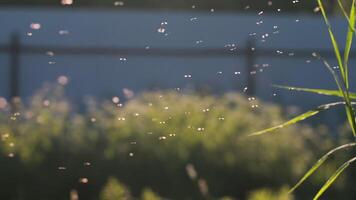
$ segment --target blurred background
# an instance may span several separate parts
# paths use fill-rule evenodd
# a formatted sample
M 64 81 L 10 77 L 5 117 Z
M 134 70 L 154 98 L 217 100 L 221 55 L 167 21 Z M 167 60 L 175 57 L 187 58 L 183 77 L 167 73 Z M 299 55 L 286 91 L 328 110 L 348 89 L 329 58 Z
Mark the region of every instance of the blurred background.
M 274 134 L 253 138 L 245 137 L 250 133 L 275 125 L 321 104 L 332 102 L 334 98 L 279 89 L 272 85 L 282 85 L 313 88 L 336 89 L 332 77 L 323 63 L 312 57 L 315 51 L 337 68 L 328 34 L 316 1 L 296 0 L 206 0 L 202 1 L 192 0 L 132 0 L 128 1 L 96 0 L 1 0 L 0 5 L 0 178 L 0 199 L 99 199 L 103 200 L 126 199 L 222 199 L 273 200 L 310 199 L 327 178 L 352 152 L 337 155 L 302 187 L 293 194 L 287 194 L 288 190 L 322 154 L 339 144 L 350 140 L 343 108 L 328 111 L 301 124 L 278 131 Z M 356 199 L 351 187 L 355 182 L 355 172 L 352 166 L 325 195 L 324 199 Z M 347 21 L 343 19 L 335 1 L 327 1 L 326 7 L 338 40 L 344 42 L 347 29 Z M 350 85 L 354 85 L 355 69 L 350 67 Z M 354 63 L 356 56 L 353 48 L 350 57 L 350 66 Z M 342 1 L 346 8 L 350 1 Z

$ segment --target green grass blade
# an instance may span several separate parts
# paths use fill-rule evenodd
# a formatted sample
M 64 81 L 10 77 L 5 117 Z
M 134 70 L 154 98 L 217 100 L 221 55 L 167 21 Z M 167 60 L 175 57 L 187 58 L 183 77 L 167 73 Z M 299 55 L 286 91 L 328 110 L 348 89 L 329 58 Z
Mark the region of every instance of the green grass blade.
M 355 161 L 356 161 L 356 157 L 353 158 L 346 162 L 340 167 L 338 169 L 327 181 L 318 192 L 313 199 L 314 200 L 318 200 L 321 196 L 335 181 L 344 171 L 349 165 Z
M 353 0 L 352 3 L 349 19 L 349 26 L 346 39 L 345 45 L 344 58 L 343 63 L 345 71 L 345 84 L 347 89 L 349 89 L 348 72 L 348 66 L 349 56 L 352 44 L 354 32 L 353 29 L 355 26 L 355 5 L 355 0 Z
M 336 84 L 339 90 L 342 94 L 345 99 L 347 97 L 344 91 L 344 84 L 341 83 L 345 83 L 340 81 L 338 75 L 336 73 L 327 61 L 319 55 L 315 53 L 314 52 L 314 56 L 316 56 L 316 58 L 320 59 L 329 71 L 334 79 L 334 81 Z
M 304 113 L 298 116 L 293 118 L 290 120 L 282 124 L 269 128 L 253 133 L 248 136 L 255 136 L 260 135 L 277 130 L 296 123 L 302 121 L 315 115 L 322 111 L 326 110 L 330 108 L 338 105 L 345 104 L 345 102 L 334 102 L 336 103 L 332 103 L 321 105 L 314 109 Z
M 332 44 L 337 61 L 340 68 L 341 74 L 344 81 L 345 81 L 345 73 L 343 63 L 338 45 L 338 44 L 334 35 L 332 31 L 331 26 L 328 19 L 327 15 L 325 11 L 325 9 L 321 0 L 317 0 L 319 7 L 322 13 L 322 15 L 327 26 L 327 27 Z
M 349 56 L 352 44 L 353 38 L 353 32 L 351 28 L 355 27 L 355 4 L 355 0 L 353 0 L 352 3 L 350 14 L 350 22 L 348 31 L 346 39 L 344 57 L 345 78 L 346 96 L 345 102 L 346 100 L 350 101 L 349 85 L 348 76 L 348 66 Z M 355 114 L 352 105 L 348 104 L 346 109 L 348 121 L 352 129 L 354 136 L 356 136 L 356 127 Z
M 333 96 L 339 97 L 343 98 L 343 94 L 338 90 L 331 90 L 323 89 L 305 88 L 295 87 L 285 86 L 277 85 L 273 85 L 273 87 L 289 90 L 296 91 L 306 92 L 320 94 L 320 95 Z M 350 92 L 349 95 L 350 99 L 356 99 L 356 93 L 354 93 Z
M 336 41 L 335 37 L 331 31 L 332 30 L 329 30 L 330 36 L 334 49 L 335 54 L 338 62 L 338 66 L 339 64 L 341 74 L 345 82 L 345 79 L 346 77 L 344 67 L 342 61 L 341 56 L 338 45 Z
M 351 147 L 356 146 L 356 143 L 350 143 L 338 147 L 331 150 L 319 159 L 305 174 L 298 182 L 294 187 L 290 189 L 289 193 L 293 192 L 296 189 L 308 178 L 329 158 L 329 156 L 332 154 L 340 150 Z
M 342 13 L 347 20 L 349 21 L 349 17 L 341 1 L 342 0 L 337 0 L 337 2 L 341 11 L 342 11 Z
M 331 73 L 338 88 L 340 92 L 341 93 L 342 93 L 344 101 L 345 101 L 345 106 L 347 118 L 353 134 L 355 138 L 356 136 L 356 125 L 354 109 L 353 109 L 348 90 L 345 85 L 345 82 L 340 82 L 338 76 L 326 60 L 324 59 L 319 55 L 315 54 L 318 59 L 322 60 L 324 64 L 330 72 Z M 343 89 L 344 87 L 345 89 L 345 90 Z
M 351 28 L 352 32 L 356 34 L 356 32 L 354 26 L 351 25 L 351 22 L 349 16 L 346 11 L 341 1 L 342 0 L 337 0 L 339 6 L 341 11 L 342 11 L 342 13 L 348 22 L 349 28 Z M 354 1 L 353 4 L 354 6 Z
M 347 118 L 352 130 L 354 136 L 356 136 L 356 126 L 355 117 L 355 113 L 353 112 L 352 105 L 347 105 L 346 110 L 347 114 Z
M 338 77 L 334 71 L 330 66 L 324 59 L 323 61 L 324 63 L 332 74 L 334 78 L 340 92 L 342 92 L 345 103 L 346 101 L 345 107 L 347 115 L 348 121 L 352 130 L 354 137 L 356 137 L 356 127 L 355 114 L 349 97 L 348 86 L 348 74 L 345 73 L 345 68 L 343 60 L 341 58 L 339 47 L 334 35 L 331 29 L 331 27 L 321 0 L 317 0 L 317 1 L 322 13 L 322 15 L 327 26 L 330 38 L 334 49 L 335 55 L 339 65 L 342 78 L 343 82 L 342 81 L 343 85 L 341 85 L 341 83 L 338 79 Z M 352 9 L 349 15 L 354 18 L 355 18 L 354 7 L 354 2 L 353 0 Z M 348 40 L 350 46 L 352 42 L 352 36 L 354 35 L 351 35 L 351 39 Z M 342 86 L 344 86 L 346 90 L 344 90 Z M 354 19 L 349 19 L 354 22 Z M 320 55 L 319 58 L 321 58 Z

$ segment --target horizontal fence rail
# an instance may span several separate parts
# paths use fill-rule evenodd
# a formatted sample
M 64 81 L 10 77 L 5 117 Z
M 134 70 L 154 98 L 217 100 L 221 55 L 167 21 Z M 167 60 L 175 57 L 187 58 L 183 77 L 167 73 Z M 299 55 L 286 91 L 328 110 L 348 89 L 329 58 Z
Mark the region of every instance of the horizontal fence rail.
M 130 47 L 126 48 L 110 47 L 98 47 L 66 46 L 57 46 L 31 45 L 21 44 L 19 34 L 15 33 L 11 35 L 10 43 L 6 44 L 0 45 L 0 53 L 9 54 L 10 56 L 10 67 L 9 98 L 17 97 L 20 93 L 20 82 L 19 78 L 20 72 L 20 54 L 45 54 L 50 51 L 55 53 L 57 55 L 72 55 L 77 56 L 81 55 L 96 56 L 125 56 L 170 57 L 209 57 L 213 56 L 226 57 L 231 57 L 244 56 L 246 60 L 246 67 L 248 72 L 252 72 L 257 57 L 299 58 L 311 58 L 314 51 L 326 58 L 333 58 L 335 53 L 331 50 L 319 49 L 256 49 L 254 39 L 248 39 L 247 44 L 243 49 L 234 49 L 233 51 L 228 48 L 147 48 L 134 48 Z M 255 76 L 250 75 L 247 73 L 246 84 L 249 89 L 247 92 L 248 95 L 255 95 Z M 356 51 L 351 51 L 350 58 L 356 58 Z
M 231 51 L 226 48 L 177 48 L 173 49 L 169 48 L 151 48 L 147 49 L 143 48 L 134 48 L 126 47 L 128 48 L 105 47 L 90 47 L 68 46 L 63 47 L 57 46 L 26 45 L 22 44 L 20 46 L 21 54 L 43 54 L 48 51 L 52 51 L 57 55 L 98 55 L 117 56 L 121 55 L 142 56 L 157 56 L 180 57 L 193 57 L 200 56 L 198 57 L 221 56 L 240 56 L 238 55 L 246 56 L 251 49 L 247 47 L 233 51 Z M 257 49 L 253 51 L 255 55 L 261 57 L 286 57 L 290 58 L 291 56 L 299 58 L 303 58 L 312 57 L 312 53 L 316 52 L 326 58 L 334 57 L 334 53 L 332 50 L 318 49 Z M 7 45 L 0 45 L 0 53 L 9 53 L 13 47 L 13 44 Z M 350 58 L 356 58 L 356 51 L 351 51 Z M 282 52 L 284 53 L 277 53 L 277 51 Z

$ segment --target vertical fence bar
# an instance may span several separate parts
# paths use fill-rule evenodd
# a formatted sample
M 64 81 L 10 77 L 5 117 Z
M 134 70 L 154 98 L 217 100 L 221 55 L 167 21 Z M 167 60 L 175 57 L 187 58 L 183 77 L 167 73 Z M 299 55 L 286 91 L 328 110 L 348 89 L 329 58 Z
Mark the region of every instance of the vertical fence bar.
M 246 82 L 247 89 L 246 94 L 249 96 L 254 96 L 256 93 L 256 74 L 251 72 L 255 71 L 254 67 L 255 61 L 255 41 L 253 38 L 249 38 L 251 39 L 248 39 L 246 49 L 246 74 L 247 72 L 246 79 L 247 84 Z
M 20 85 L 19 81 L 20 65 L 20 41 L 19 36 L 16 32 L 11 35 L 10 46 L 10 67 L 9 86 L 9 98 L 12 99 L 19 96 Z

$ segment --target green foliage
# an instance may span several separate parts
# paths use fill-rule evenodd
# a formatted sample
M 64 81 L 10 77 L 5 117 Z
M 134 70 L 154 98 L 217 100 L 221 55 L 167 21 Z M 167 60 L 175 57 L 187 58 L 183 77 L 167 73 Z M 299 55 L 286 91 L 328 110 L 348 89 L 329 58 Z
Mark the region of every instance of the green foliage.
M 131 152 L 135 153 L 132 159 L 149 163 L 151 160 L 162 161 L 167 164 L 174 163 L 174 166 L 165 166 L 166 169 L 175 170 L 178 166 L 184 167 L 187 161 L 194 161 L 199 160 L 231 170 L 235 170 L 244 164 L 244 169 L 239 169 L 238 175 L 258 178 L 259 174 L 270 178 L 274 170 L 272 166 L 284 163 L 285 168 L 279 172 L 287 177 L 300 172 L 305 162 L 309 159 L 309 155 L 299 153 L 306 150 L 304 146 L 304 138 L 312 137 L 310 133 L 311 129 L 299 127 L 286 129 L 285 131 L 294 132 L 301 137 L 296 137 L 289 135 L 259 138 L 246 138 L 246 132 L 256 127 L 261 127 L 268 123 L 276 123 L 281 120 L 280 115 L 281 111 L 275 106 L 263 106 L 255 112 L 245 98 L 235 94 L 228 94 L 222 98 L 206 97 L 200 97 L 193 95 L 180 95 L 174 92 L 145 93 L 140 97 L 127 103 L 124 108 L 118 110 L 112 109 L 112 104 L 107 104 L 95 111 L 96 118 L 104 118 L 109 120 L 96 122 L 105 128 L 110 141 L 106 153 L 109 158 L 127 156 Z M 294 158 L 287 166 L 284 161 Z M 125 118 L 125 121 L 117 121 L 118 118 Z M 133 141 L 138 145 L 127 145 Z M 270 122 L 257 119 L 270 119 Z M 287 141 L 293 142 L 293 147 Z M 194 154 L 200 152 L 199 156 Z M 215 162 L 219 159 L 219 164 Z
M 109 178 L 100 195 L 100 200 L 127 200 L 131 199 L 129 190 L 127 189 L 125 185 L 121 183 L 116 179 L 111 177 L 112 178 Z
M 233 93 L 219 97 L 164 91 L 144 93 L 130 100 L 120 107 L 111 102 L 98 103 L 88 101 L 88 113 L 76 113 L 64 97 L 62 86 L 49 86 L 33 97 L 29 105 L 18 105 L 18 112 L 22 113 L 10 122 L 11 112 L 1 112 L 0 134 L 9 134 L 1 143 L 1 154 L 14 153 L 14 158 L 6 158 L 2 163 L 2 178 L 0 184 L 5 185 L 15 179 L 13 173 L 21 174 L 11 187 L 5 189 L 0 192 L 0 199 L 11 199 L 23 196 L 32 199 L 48 199 L 54 196 L 66 198 L 70 190 L 77 189 L 81 199 L 93 199 L 104 198 L 103 193 L 117 195 L 117 183 L 110 178 L 105 187 L 108 177 L 115 177 L 132 190 L 132 196 L 140 196 L 145 187 L 153 188 L 162 196 L 178 199 L 202 199 L 201 192 L 187 174 L 186 167 L 190 162 L 194 166 L 198 179 L 206 180 L 211 198 L 224 196 L 245 197 L 249 191 L 264 187 L 280 187 L 297 179 L 311 162 L 312 152 L 321 152 L 331 147 L 333 143 L 322 131 L 299 125 L 277 131 L 291 134 L 271 135 L 267 137 L 247 137 L 246 133 L 256 129 L 281 123 L 284 119 L 280 107 L 259 102 L 259 109 L 252 108 L 246 97 Z M 89 181 L 86 185 L 77 182 L 80 177 L 87 177 Z M 314 188 L 313 182 L 307 188 Z M 320 132 L 321 135 L 316 135 L 312 132 Z M 88 161 L 91 165 L 82 165 Z M 326 149 L 318 149 L 319 145 Z M 321 143 L 321 138 L 326 138 Z M 31 180 L 31 185 L 26 181 Z M 101 193 L 101 188 L 106 188 Z M 42 191 L 37 193 L 31 191 Z
M 234 200 L 234 198 L 226 196 L 224 197 L 218 199 L 220 200 Z
M 155 192 L 148 188 L 144 189 L 141 195 L 141 200 L 159 200 L 161 199 Z
M 294 200 L 294 198 L 290 193 L 289 195 L 288 190 L 287 188 L 283 188 L 278 191 L 274 191 L 270 189 L 261 189 L 251 192 L 247 200 Z

